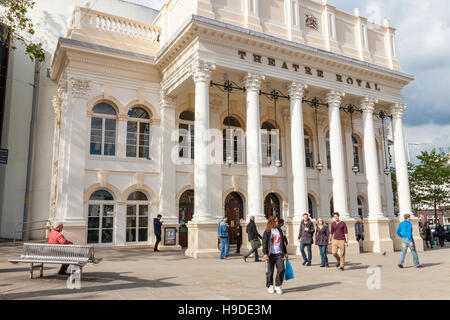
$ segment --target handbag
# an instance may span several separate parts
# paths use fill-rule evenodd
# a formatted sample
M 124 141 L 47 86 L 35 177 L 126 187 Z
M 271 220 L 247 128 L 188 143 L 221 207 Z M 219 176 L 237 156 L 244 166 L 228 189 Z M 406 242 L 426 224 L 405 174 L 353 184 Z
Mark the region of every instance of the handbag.
M 258 239 L 253 240 L 251 241 L 252 245 L 255 249 L 257 249 L 261 247 L 261 241 Z
M 291 263 L 290 264 L 289 259 L 286 259 L 286 266 L 285 271 L 284 280 L 289 280 L 294 278 L 294 272 Z

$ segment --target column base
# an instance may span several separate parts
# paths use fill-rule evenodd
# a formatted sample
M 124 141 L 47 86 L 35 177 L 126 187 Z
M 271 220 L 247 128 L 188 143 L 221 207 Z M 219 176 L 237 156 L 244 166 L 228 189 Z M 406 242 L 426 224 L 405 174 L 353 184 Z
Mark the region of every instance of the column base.
M 288 221 L 290 222 L 286 222 L 287 231 L 287 235 L 286 236 L 288 240 L 288 244 L 287 248 L 288 254 L 297 255 L 301 255 L 300 251 L 298 237 L 300 225 L 301 221 Z
M 417 252 L 421 252 L 424 251 L 424 242 L 422 238 L 420 237 L 419 228 L 419 219 L 412 216 L 411 219 L 413 233 L 413 237 L 415 244 L 416 250 Z
M 207 223 L 209 224 L 202 224 L 190 222 L 187 224 L 188 228 L 188 247 L 186 251 L 185 250 L 185 255 L 194 258 L 215 257 L 217 258 L 221 255 L 217 247 L 219 242 L 217 242 L 218 236 L 217 232 L 218 228 L 217 224 Z
M 365 239 L 363 242 L 363 248 L 364 252 L 385 253 L 383 252 L 390 253 L 394 252 L 394 243 L 391 238 L 390 225 L 390 220 L 386 218 L 381 219 L 376 219 L 368 220 L 364 221 L 364 227 Z
M 351 255 L 359 255 L 361 251 L 360 250 L 360 244 L 357 240 L 356 242 L 355 226 L 356 220 L 351 217 L 345 217 L 345 221 L 344 218 L 342 220 L 346 223 L 348 232 L 348 246 L 346 249 L 346 256 Z M 331 229 L 331 221 L 329 224 L 329 228 Z M 331 244 L 330 247 L 330 253 L 331 251 Z

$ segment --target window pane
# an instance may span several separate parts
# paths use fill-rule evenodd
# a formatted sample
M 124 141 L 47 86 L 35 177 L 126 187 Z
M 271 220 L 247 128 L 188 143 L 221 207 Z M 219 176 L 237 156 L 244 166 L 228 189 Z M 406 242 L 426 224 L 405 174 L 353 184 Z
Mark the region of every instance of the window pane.
M 147 197 L 143 192 L 139 191 L 135 191 L 128 196 L 127 200 L 131 200 L 129 201 L 136 200 L 134 201 L 139 200 L 146 201 L 147 199 Z
M 134 217 L 127 217 L 127 221 L 126 226 L 128 228 L 135 228 L 136 226 L 136 218 Z
M 107 229 L 109 230 L 102 230 L 102 243 L 112 243 L 113 237 L 113 230 L 111 229 Z
M 132 242 L 136 241 L 136 229 L 134 228 L 130 229 L 127 229 L 126 232 L 126 241 L 128 242 Z
M 102 228 L 113 228 L 113 218 L 111 217 L 106 217 L 102 218 Z
M 98 229 L 99 227 L 99 218 L 91 217 L 92 218 L 88 218 L 88 229 Z
M 127 216 L 134 216 L 135 218 L 136 214 L 136 205 L 127 205 Z
M 115 144 L 106 144 L 105 142 L 105 150 L 104 155 L 113 156 L 115 155 Z
M 113 217 L 114 215 L 114 205 L 104 205 L 103 211 L 103 215 L 104 217 L 108 216 Z
M 194 112 L 190 111 L 183 111 L 180 115 L 180 119 L 189 121 L 193 121 L 195 120 L 195 116 Z
M 140 229 L 142 227 L 148 227 L 148 218 L 146 217 L 140 217 L 139 220 L 139 225 Z
M 115 109 L 110 105 L 106 103 L 100 103 L 95 106 L 94 105 L 93 111 L 94 113 L 112 115 L 116 115 Z
M 148 229 L 146 228 L 139 228 L 139 241 L 147 241 L 148 237 Z
M 116 120 L 114 119 L 105 119 L 105 125 L 104 140 L 105 144 L 104 151 L 104 155 L 115 155 L 115 151 L 116 131 Z
M 114 200 L 114 199 L 111 193 L 105 190 L 97 190 L 90 196 L 90 200 Z
M 98 243 L 99 241 L 99 231 L 97 230 L 88 230 L 87 239 L 87 243 Z
M 99 217 L 100 215 L 100 205 L 89 205 L 88 214 L 89 217 Z
M 139 205 L 139 215 L 142 216 L 148 216 L 148 205 Z
M 134 107 L 128 111 L 128 116 L 134 118 L 147 119 L 151 118 L 150 117 L 148 113 L 145 109 L 138 107 Z
M 94 117 L 92 117 L 91 120 L 91 129 L 97 129 L 102 130 L 102 118 Z
M 90 148 L 90 154 L 97 155 L 101 155 L 102 141 L 102 133 L 103 125 L 102 118 L 92 118 L 91 121 L 91 127 Z

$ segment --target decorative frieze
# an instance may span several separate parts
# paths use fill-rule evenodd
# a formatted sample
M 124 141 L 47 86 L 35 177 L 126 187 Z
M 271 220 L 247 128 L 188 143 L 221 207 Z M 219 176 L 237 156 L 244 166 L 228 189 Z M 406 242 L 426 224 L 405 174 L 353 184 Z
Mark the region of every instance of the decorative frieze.
M 89 96 L 91 88 L 91 83 L 93 83 L 89 80 L 82 79 L 70 78 L 69 80 L 70 90 L 73 98 L 87 99 Z

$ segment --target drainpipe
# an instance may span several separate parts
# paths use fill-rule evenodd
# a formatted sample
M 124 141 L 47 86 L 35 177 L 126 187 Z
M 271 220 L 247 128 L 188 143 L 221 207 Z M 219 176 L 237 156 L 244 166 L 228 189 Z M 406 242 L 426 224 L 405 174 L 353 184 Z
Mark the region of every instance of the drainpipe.
M 28 153 L 27 166 L 26 187 L 24 200 L 24 204 L 23 221 L 24 231 L 22 234 L 22 240 L 29 240 L 29 234 L 30 224 L 26 225 L 31 217 L 30 204 L 30 194 L 32 175 L 33 152 L 34 148 L 34 130 L 35 126 L 36 112 L 38 101 L 39 86 L 40 74 L 40 62 L 35 58 L 34 78 L 33 89 L 32 107 L 31 120 L 29 134 L 29 142 Z

